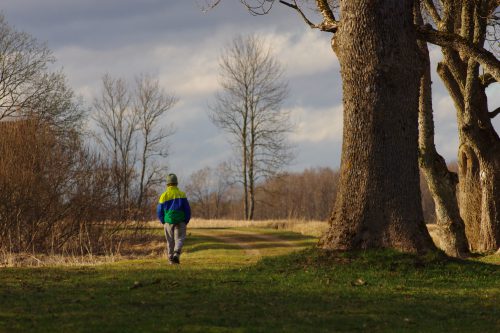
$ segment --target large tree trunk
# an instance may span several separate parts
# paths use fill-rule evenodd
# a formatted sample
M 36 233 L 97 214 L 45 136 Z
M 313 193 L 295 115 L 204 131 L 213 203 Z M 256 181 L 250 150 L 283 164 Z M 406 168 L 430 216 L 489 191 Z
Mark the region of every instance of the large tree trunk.
M 487 98 L 484 90 L 481 86 L 478 77 L 479 66 L 470 59 L 467 68 L 467 76 L 464 97 L 464 112 L 459 114 L 458 121 L 460 144 L 459 159 L 460 193 L 461 213 L 466 226 L 467 237 L 473 251 L 486 252 L 496 251 L 500 246 L 500 139 L 492 126 L 488 115 Z
M 459 174 L 460 178 L 459 189 L 460 211 L 465 224 L 467 237 L 472 251 L 489 252 L 497 250 L 500 246 L 500 143 L 494 132 L 479 128 L 478 126 L 466 127 L 461 126 L 460 135 L 459 166 Z
M 445 160 L 436 150 L 434 140 L 434 126 L 432 104 L 431 72 L 429 54 L 426 41 L 418 40 L 418 45 L 423 59 L 424 65 L 420 80 L 419 109 L 418 124 L 419 122 L 419 161 L 420 167 L 426 179 L 427 184 L 435 205 L 437 232 L 439 242 L 438 246 L 450 256 L 457 257 L 464 257 L 469 253 L 467 240 L 465 234 L 465 230 L 464 223 L 460 215 L 456 191 L 458 180 L 457 174 L 448 170 Z M 422 25 L 423 21 L 421 16 L 419 2 L 417 1 L 415 5 L 415 24 Z
M 340 61 L 343 84 L 344 120 L 340 186 L 330 224 L 330 228 L 320 243 L 323 248 L 340 250 L 375 248 L 394 248 L 403 251 L 421 253 L 435 248 L 424 224 L 419 185 L 418 162 L 418 134 L 417 125 L 420 64 L 413 25 L 412 6 L 414 1 L 406 0 L 380 1 L 371 0 L 357 1 L 344 0 L 340 2 L 342 18 L 335 41 L 334 47 Z
M 491 252 L 500 248 L 500 197 L 498 194 L 500 190 L 500 150 L 498 144 L 478 149 L 474 149 L 476 142 L 469 139 L 462 139 L 463 143 L 460 150 L 459 155 L 460 191 L 460 211 L 465 223 L 467 236 L 472 250 L 478 252 Z

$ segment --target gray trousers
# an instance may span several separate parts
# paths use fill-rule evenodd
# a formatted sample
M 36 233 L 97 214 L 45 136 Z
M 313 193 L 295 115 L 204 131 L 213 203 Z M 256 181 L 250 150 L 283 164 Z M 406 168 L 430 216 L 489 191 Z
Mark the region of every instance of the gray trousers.
M 167 243 L 167 255 L 170 260 L 174 254 L 180 255 L 185 240 L 186 234 L 186 223 L 181 222 L 177 224 L 171 224 L 165 223 L 164 226 L 165 235 Z

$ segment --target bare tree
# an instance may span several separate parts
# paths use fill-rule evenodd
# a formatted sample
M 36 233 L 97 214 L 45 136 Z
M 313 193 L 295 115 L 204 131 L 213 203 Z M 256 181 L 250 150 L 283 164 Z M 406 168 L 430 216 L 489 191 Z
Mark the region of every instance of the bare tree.
M 83 117 L 83 107 L 76 101 L 73 91 L 68 87 L 64 74 L 60 72 L 50 72 L 48 67 L 54 63 L 55 59 L 47 46 L 25 32 L 19 32 L 9 25 L 4 16 L 0 14 L 0 120 L 11 120 L 19 118 L 38 118 L 46 124 L 50 123 L 54 128 L 60 131 L 76 130 Z
M 173 127 L 165 127 L 161 122 L 166 114 L 178 102 L 176 97 L 165 92 L 161 88 L 158 80 L 149 76 L 141 75 L 136 80 L 136 88 L 134 104 L 134 112 L 138 117 L 138 128 L 140 132 L 142 143 L 140 154 L 140 165 L 139 188 L 137 203 L 137 207 L 140 211 L 144 204 L 144 200 L 152 186 L 158 185 L 162 180 L 165 167 L 156 162 L 156 158 L 166 158 L 168 155 L 166 141 L 174 132 Z
M 55 61 L 49 49 L 27 33 L 17 31 L 9 26 L 4 16 L 0 14 L 0 120 L 9 117 L 19 115 L 24 110 L 30 108 L 33 102 L 42 97 L 45 93 L 51 89 L 49 80 L 50 74 L 47 73 L 47 66 Z
M 164 160 L 167 156 L 167 140 L 173 133 L 172 126 L 165 125 L 164 116 L 175 104 L 177 100 L 174 96 L 163 91 L 158 80 L 146 75 L 137 76 L 134 89 L 129 89 L 126 82 L 122 79 L 115 79 L 106 74 L 103 78 L 103 88 L 100 97 L 95 99 L 94 104 L 95 111 L 93 118 L 99 130 L 95 134 L 96 140 L 110 157 L 114 172 L 115 193 L 117 201 L 120 218 L 128 218 L 135 207 L 135 215 L 144 210 L 152 193 L 153 187 L 159 184 L 163 178 L 161 172 L 165 170 Z M 138 192 L 133 193 L 136 187 Z
M 72 132 L 84 133 L 83 125 L 87 115 L 87 108 L 84 108 L 81 98 L 77 98 L 73 90 L 69 87 L 64 74 L 60 72 L 51 75 L 51 89 L 47 91 L 37 99 L 32 101 L 31 106 L 23 111 L 24 115 L 33 118 L 37 118 L 46 124 L 50 125 L 56 134 L 64 136 Z
M 229 133 L 240 157 L 240 178 L 244 191 L 244 219 L 253 219 L 255 204 L 255 190 L 257 181 L 272 174 L 290 162 L 292 155 L 290 146 L 287 141 L 287 134 L 293 129 L 289 119 L 289 114 L 281 109 L 282 104 L 288 92 L 287 84 L 283 78 L 283 70 L 281 66 L 273 56 L 269 47 L 265 45 L 264 41 L 255 36 L 240 37 L 234 39 L 223 52 L 220 58 L 220 84 L 222 88 L 221 92 L 216 95 L 216 103 L 211 106 L 210 118 L 215 125 Z
M 421 25 L 417 28 L 421 39 L 442 46 L 443 59 L 438 66 L 438 72 L 453 100 L 456 107 L 459 136 L 459 147 L 458 158 L 459 166 L 458 181 L 460 215 L 464 221 L 466 234 L 472 251 L 496 251 L 500 246 L 500 139 L 492 124 L 491 119 L 498 115 L 500 108 L 492 111 L 488 110 L 486 88 L 491 84 L 498 82 L 500 75 L 500 62 L 493 53 L 486 50 L 488 39 L 495 39 L 495 30 L 500 19 L 498 15 L 498 0 L 463 1 L 459 2 L 445 0 L 433 1 L 422 1 L 436 29 L 429 25 Z M 485 73 L 481 76 L 480 65 Z
M 139 121 L 138 116 L 130 106 L 131 102 L 131 98 L 125 81 L 121 79 L 114 79 L 106 74 L 102 79 L 103 88 L 100 97 L 94 100 L 94 107 L 96 112 L 93 114 L 93 118 L 100 131 L 95 136 L 98 142 L 105 151 L 109 154 L 114 172 L 114 181 L 119 213 L 119 217 L 123 219 L 127 214 L 131 186 L 135 163 L 137 158 L 135 140 Z

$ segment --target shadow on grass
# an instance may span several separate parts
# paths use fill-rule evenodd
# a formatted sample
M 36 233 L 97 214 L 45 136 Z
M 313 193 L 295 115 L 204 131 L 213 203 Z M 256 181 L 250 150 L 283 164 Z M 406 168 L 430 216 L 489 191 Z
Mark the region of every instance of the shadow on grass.
M 304 247 L 310 246 L 311 244 L 307 242 L 304 242 L 292 244 L 280 243 L 276 243 L 261 241 L 244 242 L 244 244 L 250 249 L 262 250 L 263 249 L 291 248 Z M 207 250 L 239 250 L 246 249 L 235 243 L 223 242 L 225 243 L 217 242 L 219 243 L 214 243 L 196 244 L 191 247 L 187 248 L 190 253 Z
M 124 270 L 113 266 L 88 270 L 56 268 L 46 269 L 9 269 L 0 273 L 0 331 L 14 332 L 18 331 L 131 332 L 159 332 L 163 331 L 194 332 L 352 332 L 360 331 L 379 332 L 496 332 L 500 326 L 499 266 L 484 263 L 449 259 L 439 256 L 420 257 L 389 251 L 369 251 L 349 253 L 325 252 L 314 248 L 290 255 L 266 258 L 255 265 L 234 269 L 213 270 L 186 266 L 177 267 L 156 266 L 152 263 L 133 263 Z

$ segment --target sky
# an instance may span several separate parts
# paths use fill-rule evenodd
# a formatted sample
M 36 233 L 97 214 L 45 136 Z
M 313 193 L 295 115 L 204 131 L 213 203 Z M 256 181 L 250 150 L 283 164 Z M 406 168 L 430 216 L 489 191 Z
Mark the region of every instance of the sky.
M 173 124 L 177 132 L 169 139 L 170 155 L 167 161 L 171 173 L 175 172 L 182 178 L 204 167 L 212 167 L 231 158 L 233 152 L 227 135 L 212 124 L 207 115 L 208 105 L 214 101 L 214 95 L 218 89 L 218 58 L 222 49 L 237 35 L 256 34 L 265 39 L 271 46 L 275 56 L 285 68 L 285 76 L 289 83 L 290 93 L 283 106 L 290 111 L 295 128 L 289 139 L 295 146 L 295 160 L 287 169 L 293 172 L 315 167 L 339 168 L 342 138 L 342 90 L 338 60 L 330 47 L 330 34 L 310 29 L 293 10 L 277 3 L 267 15 L 253 16 L 236 0 L 222 0 L 218 7 L 206 12 L 201 11 L 202 0 L 3 0 L 2 11 L 8 22 L 18 30 L 24 31 L 47 44 L 57 58 L 56 67 L 63 69 L 70 85 L 90 108 L 101 87 L 101 77 L 106 74 L 133 82 L 133 78 L 144 73 L 158 78 L 164 90 L 177 96 L 180 100 L 163 121 L 164 126 Z M 452 101 L 437 75 L 433 70 L 433 100 L 437 150 L 450 162 L 456 160 L 458 141 L 455 113 Z M 500 106 L 500 86 L 496 84 L 488 88 L 490 110 Z M 434 46 L 431 50 L 431 58 L 434 69 L 440 58 L 440 50 Z M 494 123 L 495 128 L 500 132 L 500 120 L 498 116 Z

